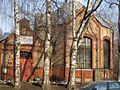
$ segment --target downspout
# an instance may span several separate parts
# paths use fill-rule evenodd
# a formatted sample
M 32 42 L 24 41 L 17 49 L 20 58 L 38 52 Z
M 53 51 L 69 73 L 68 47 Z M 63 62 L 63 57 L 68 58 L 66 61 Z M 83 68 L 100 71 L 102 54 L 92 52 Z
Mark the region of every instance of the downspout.
M 64 19 L 63 21 L 64 33 L 64 80 L 66 80 L 66 73 L 67 71 L 66 68 L 67 70 L 66 65 L 66 24 Z

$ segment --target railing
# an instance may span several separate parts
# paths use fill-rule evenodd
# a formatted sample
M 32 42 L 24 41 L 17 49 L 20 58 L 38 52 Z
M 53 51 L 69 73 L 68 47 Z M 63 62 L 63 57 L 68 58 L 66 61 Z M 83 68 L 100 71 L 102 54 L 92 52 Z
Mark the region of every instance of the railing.
M 116 70 L 112 69 L 104 69 L 98 68 L 100 69 L 76 69 L 76 81 L 79 82 L 87 82 L 91 81 L 104 80 L 114 80 L 114 71 Z M 31 67 L 25 66 L 27 67 L 20 67 L 21 79 L 21 80 L 26 81 L 30 81 L 34 79 L 35 78 L 41 78 L 42 81 L 43 73 L 43 68 L 41 67 Z M 69 76 L 69 73 L 65 73 L 65 72 L 69 72 L 69 69 L 59 68 L 51 68 L 50 71 L 50 81 L 54 82 L 63 81 L 67 81 Z M 12 67 L 7 67 L 5 68 L 0 68 L 0 72 L 1 70 L 0 75 L 1 79 L 14 79 L 14 68 Z M 66 78 L 67 76 L 67 80 Z

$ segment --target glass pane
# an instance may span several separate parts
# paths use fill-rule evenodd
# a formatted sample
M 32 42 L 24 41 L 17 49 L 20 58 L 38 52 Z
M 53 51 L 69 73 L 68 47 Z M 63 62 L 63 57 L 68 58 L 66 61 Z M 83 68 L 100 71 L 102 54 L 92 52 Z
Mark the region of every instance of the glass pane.
M 91 63 L 92 59 L 92 52 L 91 54 L 92 49 L 92 45 L 90 44 L 92 44 L 92 40 L 88 38 L 84 38 L 83 37 L 82 42 L 79 48 L 78 53 L 77 60 L 80 66 L 81 64 L 85 67 L 82 68 L 91 68 L 91 67 L 92 63 L 91 65 L 92 61 Z
M 22 28 L 22 34 L 26 34 L 27 30 L 26 32 L 26 28 Z
M 105 69 L 109 69 L 110 67 L 110 42 L 108 40 L 104 40 L 104 67 Z
M 90 69 L 91 68 L 91 64 L 90 63 L 86 63 L 85 66 L 86 69 Z
M 79 55 L 80 55 L 79 62 L 82 63 L 84 62 L 84 49 L 81 49 Z
M 96 85 L 95 88 L 98 90 L 107 90 L 107 83 L 100 83 Z
M 84 49 L 85 47 L 85 39 L 84 38 L 80 40 L 83 40 L 81 42 L 80 49 Z
M 110 90 L 111 89 L 120 88 L 120 84 L 116 82 L 110 82 L 109 85 Z

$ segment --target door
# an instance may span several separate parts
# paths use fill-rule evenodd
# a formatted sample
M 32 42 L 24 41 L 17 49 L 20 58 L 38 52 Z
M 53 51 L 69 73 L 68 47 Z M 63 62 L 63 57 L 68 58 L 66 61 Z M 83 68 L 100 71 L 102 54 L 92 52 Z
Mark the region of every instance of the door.
M 21 80 L 26 81 L 29 77 L 31 75 L 33 63 L 32 57 L 32 53 L 23 51 L 21 51 L 20 58 L 20 68 L 21 76 Z

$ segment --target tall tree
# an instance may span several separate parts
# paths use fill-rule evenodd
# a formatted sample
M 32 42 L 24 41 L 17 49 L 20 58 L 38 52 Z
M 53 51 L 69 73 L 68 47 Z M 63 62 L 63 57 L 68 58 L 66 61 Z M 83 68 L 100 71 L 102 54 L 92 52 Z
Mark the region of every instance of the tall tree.
M 72 13 L 73 17 L 72 18 L 73 20 L 72 25 L 72 29 L 73 41 L 72 50 L 72 54 L 70 64 L 71 68 L 70 66 L 70 75 L 69 82 L 70 80 L 69 85 L 68 87 L 69 89 L 70 90 L 75 87 L 75 70 L 76 66 L 75 68 L 76 62 L 77 48 L 77 39 L 79 38 L 76 38 L 75 24 L 76 20 L 75 9 L 75 0 L 72 0 Z
M 77 52 L 78 42 L 80 44 L 81 43 L 80 40 L 81 39 L 83 38 L 83 35 L 85 31 L 85 26 L 86 28 L 89 21 L 91 16 L 92 16 L 93 12 L 97 10 L 97 9 L 100 5 L 102 2 L 102 0 L 97 0 L 95 1 L 93 6 L 91 6 L 91 0 L 88 0 L 88 1 L 85 13 L 84 14 L 84 15 L 79 28 L 78 30 L 75 30 L 75 17 L 76 19 L 75 12 L 75 0 L 72 0 L 72 4 L 74 4 L 72 6 L 73 10 L 72 8 L 73 12 L 72 10 L 73 14 L 73 23 L 72 28 L 73 32 L 72 35 L 73 33 L 73 38 L 71 50 L 70 61 L 70 69 L 69 74 L 68 89 L 70 90 L 74 88 L 75 88 L 75 70 L 76 66 L 75 68 L 76 64 L 76 60 Z
M 43 69 L 44 67 L 43 72 L 43 85 L 42 83 L 43 90 L 50 90 L 51 89 L 50 86 L 50 48 L 51 34 L 51 19 L 50 21 L 51 15 L 51 0 L 46 0 L 46 36 L 45 34 L 46 37 L 44 47 L 44 65 Z
M 119 0 L 119 4 L 118 7 L 119 11 L 118 24 L 118 31 L 119 29 L 118 33 L 119 31 L 118 40 L 118 57 L 119 61 L 118 59 L 119 63 L 119 75 L 118 79 L 120 82 L 120 2 Z
M 20 39 L 19 26 L 19 21 L 18 8 L 18 0 L 14 0 L 14 14 L 15 28 L 15 54 L 14 52 L 15 56 L 15 78 L 14 82 L 15 88 L 20 88 L 21 87 L 20 80 Z

